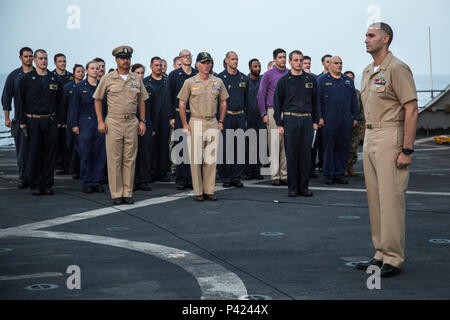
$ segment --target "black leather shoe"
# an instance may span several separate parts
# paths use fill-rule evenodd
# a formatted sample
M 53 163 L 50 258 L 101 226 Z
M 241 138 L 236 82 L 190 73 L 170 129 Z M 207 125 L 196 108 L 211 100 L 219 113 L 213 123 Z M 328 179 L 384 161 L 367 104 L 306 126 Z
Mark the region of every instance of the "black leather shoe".
M 349 183 L 347 178 L 343 177 L 338 177 L 340 178 L 336 178 L 335 181 L 336 183 L 341 184 L 347 184 Z
M 311 191 L 307 189 L 303 190 L 302 190 L 298 193 L 302 196 L 307 197 L 312 197 L 313 195 L 312 191 Z
M 197 195 L 199 196 L 194 196 L 194 200 L 197 201 L 204 201 L 204 199 L 203 195 Z
M 373 265 L 380 267 L 382 267 L 383 264 L 382 261 L 378 260 L 374 258 L 370 259 L 372 260 L 358 262 L 356 265 L 356 268 L 360 270 L 365 270 L 369 267 Z
M 280 186 L 281 185 L 279 180 L 272 180 L 272 182 L 271 182 L 273 186 Z
M 231 187 L 231 183 L 223 183 L 223 185 L 222 186 L 226 188 L 227 188 Z
M 401 269 L 395 267 L 389 264 L 383 264 L 380 271 L 380 276 L 383 277 L 392 277 L 397 275 L 401 273 Z
M 333 185 L 334 184 L 334 180 L 330 179 L 325 179 L 325 184 L 329 185 Z
M 20 179 L 18 184 L 18 188 L 20 189 L 24 189 L 29 187 L 29 185 L 27 181 L 22 179 Z
M 242 175 L 242 179 L 245 180 L 250 180 L 253 178 L 249 175 Z
M 164 182 L 170 182 L 170 178 L 166 176 L 165 177 L 161 177 L 159 180 L 159 181 Z
M 83 187 L 83 192 L 87 193 L 91 193 L 94 192 L 93 188 L 89 186 L 90 187 Z
M 280 180 L 280 184 L 283 185 L 288 185 L 288 183 L 287 179 L 282 179 L 284 180 Z
M 101 185 L 96 185 L 98 186 L 94 186 L 93 189 L 94 192 L 103 193 L 105 192 L 105 190 L 103 186 Z
M 55 174 L 58 175 L 64 175 L 68 173 L 63 169 L 58 169 L 60 170 L 56 170 Z
M 134 199 L 131 197 L 124 197 L 123 199 L 123 203 L 126 204 L 130 204 L 128 205 L 134 204 Z
M 186 188 L 187 187 L 183 184 L 178 184 L 176 187 L 177 190 L 185 190 Z
M 143 184 L 139 184 L 137 188 L 144 191 L 151 191 L 152 189 L 149 183 L 141 183 Z
M 253 179 L 258 180 L 264 180 L 264 176 L 263 176 L 260 174 L 252 176 Z
M 119 205 L 123 204 L 123 198 L 116 198 L 114 199 L 113 200 L 113 204 L 115 205 Z
M 42 195 L 42 190 L 40 189 L 32 189 L 31 191 L 32 195 L 33 195 L 37 196 Z
M 204 200 L 211 201 L 217 201 L 217 197 L 213 195 L 208 194 L 204 194 L 203 196 Z
M 289 193 L 288 191 L 288 196 L 291 197 L 297 197 L 299 195 L 298 192 L 294 191 L 290 191 Z
M 231 182 L 231 186 L 237 187 L 238 188 L 242 188 L 244 185 L 239 181 L 234 181 L 236 182 Z
M 44 190 L 42 192 L 43 195 L 53 195 L 53 190 L 50 188 L 44 188 Z

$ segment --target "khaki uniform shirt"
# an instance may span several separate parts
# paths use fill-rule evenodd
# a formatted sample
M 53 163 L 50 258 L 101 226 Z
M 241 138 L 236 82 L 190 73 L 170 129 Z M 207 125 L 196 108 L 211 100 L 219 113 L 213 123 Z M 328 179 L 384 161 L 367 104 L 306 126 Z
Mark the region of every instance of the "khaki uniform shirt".
M 137 107 L 139 103 L 148 99 L 149 97 L 142 80 L 137 74 L 130 72 L 125 81 L 118 73 L 116 70 L 103 76 L 96 90 L 93 95 L 94 99 L 102 100 L 106 94 L 107 97 L 108 113 L 119 115 L 132 114 L 137 114 Z
M 403 122 L 405 117 L 405 113 L 403 105 L 413 100 L 417 100 L 417 96 L 416 89 L 412 73 L 408 66 L 389 52 L 377 71 L 374 73 L 374 64 L 372 63 L 364 69 L 361 84 L 361 93 L 362 103 L 364 107 L 365 120 L 367 123 L 378 122 Z
M 198 74 L 197 75 L 188 79 L 184 82 L 183 86 L 178 95 L 177 98 L 185 102 L 189 102 L 191 114 L 191 118 L 214 118 L 216 117 L 218 101 L 224 101 L 229 97 L 228 93 L 221 79 L 212 75 L 210 75 L 207 82 L 203 81 Z

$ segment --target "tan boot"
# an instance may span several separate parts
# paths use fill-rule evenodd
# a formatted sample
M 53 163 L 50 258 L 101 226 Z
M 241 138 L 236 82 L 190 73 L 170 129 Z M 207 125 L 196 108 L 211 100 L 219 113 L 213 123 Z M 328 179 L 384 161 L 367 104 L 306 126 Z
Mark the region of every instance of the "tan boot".
M 353 169 L 353 165 L 349 164 L 346 172 L 348 172 L 348 175 L 351 177 L 357 177 L 360 175 L 356 173 Z

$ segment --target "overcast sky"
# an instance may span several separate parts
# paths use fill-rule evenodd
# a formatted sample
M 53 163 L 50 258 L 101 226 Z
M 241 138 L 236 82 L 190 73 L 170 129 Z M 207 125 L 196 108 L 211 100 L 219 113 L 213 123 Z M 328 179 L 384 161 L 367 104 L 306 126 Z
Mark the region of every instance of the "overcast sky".
M 152 56 L 160 56 L 168 61 L 170 72 L 173 58 L 182 48 L 188 48 L 194 55 L 203 50 L 211 53 L 216 63 L 215 72 L 222 71 L 222 61 L 226 52 L 232 50 L 239 54 L 239 70 L 248 73 L 248 61 L 255 57 L 261 60 L 264 72 L 274 49 L 280 47 L 289 52 L 298 48 L 305 54 L 312 56 L 312 71 L 318 73 L 322 70 L 320 59 L 324 53 L 342 56 L 344 68 L 353 70 L 359 79 L 364 67 L 371 62 L 371 57 L 365 51 L 364 41 L 368 23 L 375 20 L 389 23 L 394 29 L 393 53 L 408 64 L 416 75 L 429 74 L 428 25 L 432 29 L 433 73 L 450 75 L 449 57 L 450 47 L 450 37 L 449 0 L 412 0 L 381 1 L 375 0 L 313 1 L 287 0 L 283 1 L 249 0 L 206 1 L 194 0 L 154 0 L 148 1 L 126 0 L 42 0 L 36 1 L 22 0 L 0 1 L 1 73 L 8 73 L 19 65 L 18 52 L 21 47 L 29 46 L 33 49 L 44 48 L 49 54 L 49 69 L 53 69 L 53 55 L 58 52 L 67 54 L 68 70 L 72 69 L 74 63 L 84 64 L 96 56 L 105 59 L 107 69 L 116 65 L 111 54 L 113 48 L 126 43 L 134 48 L 132 63 L 140 62 L 147 67 Z

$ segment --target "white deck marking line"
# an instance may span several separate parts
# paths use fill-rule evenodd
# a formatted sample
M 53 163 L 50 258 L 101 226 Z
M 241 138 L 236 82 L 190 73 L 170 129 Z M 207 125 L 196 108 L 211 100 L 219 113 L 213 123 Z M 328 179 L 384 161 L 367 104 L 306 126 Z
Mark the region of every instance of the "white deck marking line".
M 182 268 L 193 276 L 197 281 L 200 287 L 202 294 L 201 299 L 212 300 L 238 299 L 241 295 L 247 295 L 247 291 L 245 286 L 241 279 L 235 274 L 229 271 L 220 265 L 210 261 L 190 252 L 153 243 L 141 242 L 102 236 L 61 232 L 39 231 L 30 231 L 32 230 L 21 231 L 17 230 L 16 236 L 81 241 L 97 244 L 106 245 L 135 251 L 150 255 L 160 259 L 174 264 Z
M 196 278 L 202 291 L 202 299 L 237 299 L 243 295 L 247 295 L 246 287 L 239 277 L 218 264 L 212 262 L 187 251 L 151 243 L 133 241 L 100 236 L 60 232 L 40 231 L 35 231 L 38 229 L 46 228 L 77 221 L 99 217 L 114 213 L 121 212 L 115 207 L 108 207 L 57 218 L 5 229 L 0 229 L 0 238 L 8 236 L 29 237 L 83 241 L 100 244 L 109 245 L 132 250 L 155 256 L 165 261 L 173 263 L 181 267 Z M 124 211 L 146 206 L 169 202 L 180 199 L 192 196 L 194 192 L 190 191 L 168 196 L 161 197 L 140 201 L 132 205 L 121 205 L 120 209 Z M 226 189 L 218 186 L 215 191 L 220 191 Z
M 309 189 L 314 190 L 330 191 L 349 192 L 366 192 L 366 189 L 346 188 L 321 187 L 309 187 Z M 412 191 L 408 191 L 405 193 L 410 194 L 420 195 L 441 196 L 450 196 L 450 192 L 432 192 Z M 244 185 L 250 188 L 263 188 L 278 189 L 283 188 L 281 189 L 286 189 L 289 187 L 285 186 L 280 186 L 262 185 L 258 185 L 255 184 L 251 185 Z
M 0 281 L 18 280 L 27 279 L 41 278 L 58 277 L 63 276 L 63 274 L 58 272 L 46 272 L 44 273 L 35 274 L 23 275 L 1 276 L 0 277 Z

